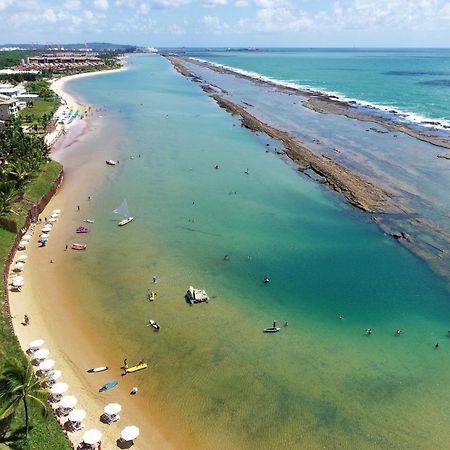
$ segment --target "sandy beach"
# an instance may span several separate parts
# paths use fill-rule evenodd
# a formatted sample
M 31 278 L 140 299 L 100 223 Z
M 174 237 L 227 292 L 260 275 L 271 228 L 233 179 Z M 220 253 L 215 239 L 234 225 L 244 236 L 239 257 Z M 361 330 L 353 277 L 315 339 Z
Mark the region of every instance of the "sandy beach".
M 108 337 L 101 334 L 101 325 L 97 328 L 85 320 L 83 311 L 76 287 L 71 285 L 71 259 L 81 256 L 71 249 L 67 236 L 71 233 L 76 241 L 73 228 L 83 223 L 76 205 L 83 207 L 103 181 L 103 176 L 109 176 L 110 172 L 103 162 L 114 154 L 108 142 L 93 158 L 85 143 L 86 137 L 95 126 L 96 132 L 102 132 L 101 119 L 93 112 L 83 120 L 76 120 L 65 135 L 58 142 L 52 156 L 64 165 L 65 179 L 61 188 L 41 215 L 42 221 L 50 216 L 53 209 L 61 209 L 62 213 L 53 229 L 47 246 L 39 248 L 37 242 L 43 223 L 36 226 L 31 240 L 26 251 L 18 252 L 17 256 L 27 253 L 28 257 L 23 273 L 25 284 L 21 292 L 9 292 L 13 326 L 22 348 L 25 352 L 31 340 L 39 338 L 45 341 L 44 347 L 50 350 L 49 359 L 56 360 L 55 369 L 62 371 L 61 380 L 69 385 L 68 395 L 75 395 L 79 401 L 76 407 L 87 411 L 84 429 L 67 435 L 75 447 L 81 442 L 83 433 L 89 429 L 97 427 L 102 433 L 101 449 L 117 448 L 117 440 L 123 427 L 134 424 L 140 428 L 140 434 L 133 447 L 137 449 L 171 448 L 145 414 L 145 408 L 139 395 L 131 396 L 130 391 L 139 381 L 139 374 L 122 377 L 120 368 L 126 355 L 117 354 L 108 345 Z M 116 401 L 122 405 L 121 418 L 118 422 L 108 425 L 101 423 L 99 419 L 106 404 Z M 53 83 L 53 89 L 68 103 L 77 103 L 77 99 L 64 92 L 65 83 L 75 78 L 102 74 L 97 72 L 62 78 Z M 119 380 L 119 386 L 104 393 L 98 393 L 100 386 L 114 379 Z M 97 374 L 87 374 L 86 369 L 107 365 L 110 370 Z M 25 313 L 32 319 L 27 327 L 22 324 Z M 64 424 L 68 418 L 63 418 L 59 421 Z M 69 250 L 65 251 L 65 244 L 69 244 Z

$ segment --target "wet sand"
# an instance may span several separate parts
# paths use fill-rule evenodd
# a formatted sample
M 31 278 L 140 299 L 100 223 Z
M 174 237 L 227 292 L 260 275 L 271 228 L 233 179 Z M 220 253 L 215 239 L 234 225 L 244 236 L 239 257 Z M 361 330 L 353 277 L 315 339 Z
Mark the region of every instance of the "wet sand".
M 145 398 L 130 395 L 130 391 L 139 381 L 140 373 L 122 377 L 120 368 L 126 355 L 117 354 L 108 344 L 108 336 L 102 335 L 102 328 L 85 317 L 81 299 L 77 295 L 77 286 L 71 283 L 71 260 L 83 256 L 70 248 L 70 244 L 77 241 L 73 230 L 83 223 L 83 209 L 92 195 L 99 189 L 106 178 L 111 176 L 111 167 L 106 166 L 104 161 L 114 156 L 113 143 L 105 139 L 105 146 L 93 155 L 86 139 L 92 133 L 107 136 L 106 126 L 94 113 L 84 121 L 76 120 L 67 133 L 58 143 L 52 157 L 64 165 L 65 177 L 62 187 L 41 214 L 40 218 L 50 217 L 52 209 L 61 209 L 62 213 L 52 230 L 47 246 L 42 248 L 38 247 L 37 242 L 43 223 L 36 226 L 28 248 L 16 255 L 27 254 L 28 258 L 23 273 L 25 284 L 21 292 L 10 292 L 10 303 L 14 329 L 23 350 L 27 350 L 29 341 L 39 338 L 45 340 L 43 347 L 50 350 L 49 359 L 56 360 L 55 369 L 63 371 L 60 380 L 70 385 L 67 395 L 75 395 L 78 400 L 77 408 L 86 409 L 85 429 L 68 435 L 75 446 L 79 444 L 85 430 L 95 427 L 103 432 L 102 449 L 117 448 L 116 440 L 125 426 L 134 424 L 140 428 L 140 434 L 133 447 L 137 449 L 166 449 L 172 447 L 152 423 L 152 418 L 146 415 Z M 118 422 L 108 425 L 102 424 L 99 419 L 105 405 L 115 401 L 122 405 L 121 418 Z M 119 380 L 119 386 L 100 394 L 97 390 L 104 384 L 114 379 Z M 68 102 L 76 102 L 74 98 L 66 95 L 63 89 L 66 80 L 61 79 L 58 84 L 57 91 Z M 105 365 L 110 366 L 108 371 L 96 374 L 87 374 L 86 369 Z M 32 319 L 28 326 L 21 325 L 25 313 Z M 151 367 L 150 363 L 145 375 L 150 375 Z M 67 243 L 69 250 L 64 251 Z M 61 424 L 68 419 L 62 418 Z M 81 211 L 76 210 L 79 204 Z

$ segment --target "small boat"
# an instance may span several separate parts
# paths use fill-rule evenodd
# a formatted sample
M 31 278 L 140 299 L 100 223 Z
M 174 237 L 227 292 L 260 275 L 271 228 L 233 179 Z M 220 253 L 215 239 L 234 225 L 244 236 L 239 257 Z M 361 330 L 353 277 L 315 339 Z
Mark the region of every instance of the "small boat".
M 269 333 L 278 332 L 282 329 L 279 327 L 268 327 L 270 328 L 266 328 L 262 331 L 265 333 Z
M 89 229 L 87 227 L 81 226 L 76 229 L 76 233 L 80 234 L 81 233 L 88 233 L 89 231 Z
M 185 295 L 185 297 L 189 303 L 193 304 L 195 303 L 206 302 L 210 299 L 207 293 L 204 289 L 197 289 L 190 286 Z
M 158 322 L 154 320 L 150 319 L 152 320 L 149 320 L 149 326 L 150 326 L 156 330 L 159 330 L 160 328 L 160 326 Z
M 133 217 L 129 217 L 123 220 L 118 223 L 118 226 L 123 226 L 127 224 L 133 220 L 135 218 Z
M 145 363 L 141 363 L 143 364 L 140 364 L 130 367 L 126 369 L 126 373 L 131 373 L 139 371 L 147 368 L 149 366 Z
M 94 223 L 94 220 L 90 219 L 85 219 L 84 222 L 87 223 Z
M 99 390 L 99 392 L 103 392 L 115 387 L 116 386 L 118 385 L 118 381 L 117 380 L 113 380 L 103 385 Z
M 106 164 L 109 165 L 115 166 L 117 163 L 116 161 L 112 160 L 106 160 Z
M 87 370 L 87 373 L 95 373 L 102 372 L 108 370 L 108 367 L 106 366 L 102 366 L 100 367 L 92 368 Z
M 123 200 L 122 204 L 116 209 L 112 212 L 119 214 L 125 217 L 125 218 L 118 223 L 118 226 L 123 226 L 131 222 L 131 221 L 135 218 L 130 216 L 128 208 L 127 200 Z
M 152 291 L 148 293 L 148 300 L 150 301 L 154 301 L 156 298 L 156 294 L 157 296 L 156 292 Z
M 87 246 L 88 245 L 82 244 L 73 243 L 71 247 L 74 250 L 85 250 Z

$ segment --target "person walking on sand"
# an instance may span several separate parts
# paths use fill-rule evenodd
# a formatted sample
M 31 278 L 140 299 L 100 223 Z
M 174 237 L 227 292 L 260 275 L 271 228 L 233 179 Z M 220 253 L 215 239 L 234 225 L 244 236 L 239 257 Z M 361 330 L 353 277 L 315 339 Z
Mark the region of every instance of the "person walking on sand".
M 69 250 L 68 249 L 68 245 L 66 243 L 65 247 L 65 251 Z
M 80 206 L 78 204 L 77 209 L 79 212 L 80 210 Z
M 124 371 L 124 375 L 125 374 L 127 373 L 128 365 L 127 358 L 124 359 L 123 367 L 122 367 Z
M 30 321 L 30 317 L 26 314 L 25 313 L 23 323 L 25 326 L 29 325 Z

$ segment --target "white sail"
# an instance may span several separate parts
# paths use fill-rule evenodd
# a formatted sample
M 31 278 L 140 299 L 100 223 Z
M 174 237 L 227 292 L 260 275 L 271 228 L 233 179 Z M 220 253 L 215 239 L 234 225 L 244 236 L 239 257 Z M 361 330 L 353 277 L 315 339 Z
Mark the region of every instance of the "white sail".
M 130 216 L 128 208 L 128 205 L 126 200 L 124 200 L 120 206 L 116 209 L 113 212 L 124 216 L 128 218 Z

